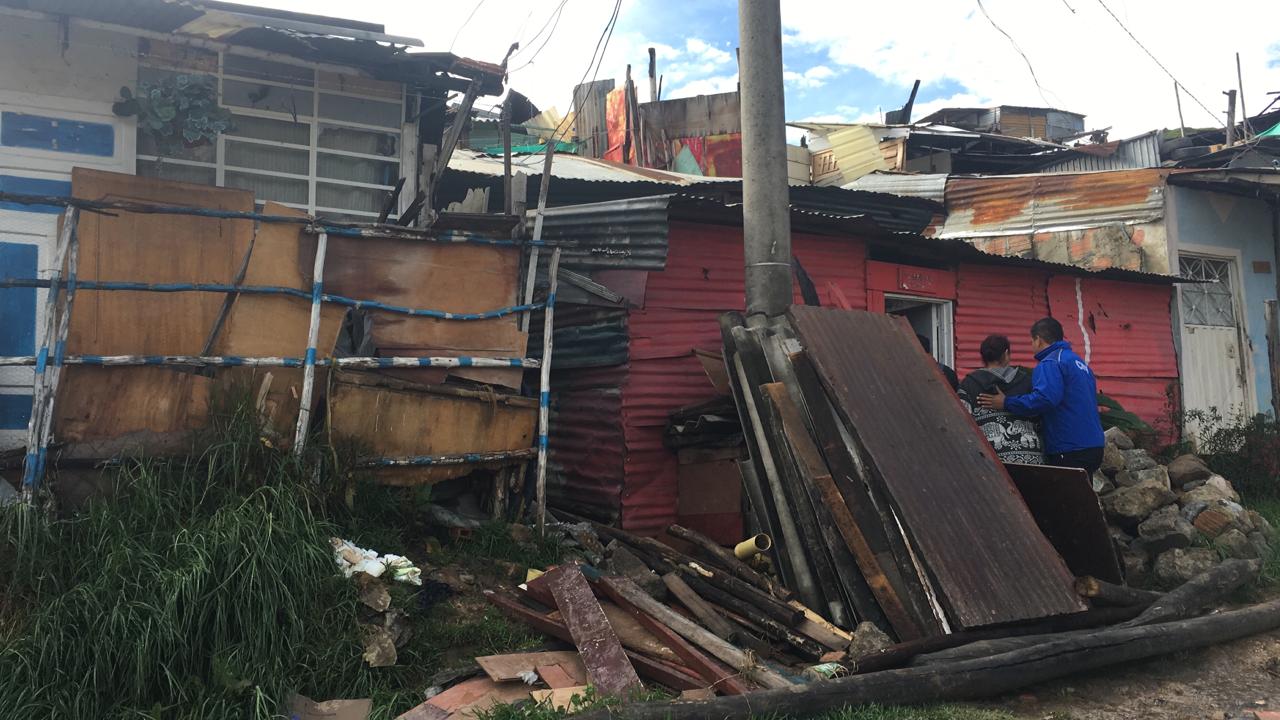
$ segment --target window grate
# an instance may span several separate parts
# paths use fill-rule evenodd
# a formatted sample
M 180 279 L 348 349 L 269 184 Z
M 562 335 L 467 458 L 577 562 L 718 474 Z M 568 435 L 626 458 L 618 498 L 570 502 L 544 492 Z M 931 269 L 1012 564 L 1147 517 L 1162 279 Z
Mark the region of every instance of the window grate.
M 1232 266 L 1229 260 L 1192 256 L 1182 256 L 1179 261 L 1180 277 L 1197 282 L 1182 285 L 1180 290 L 1181 308 L 1184 323 L 1196 325 L 1235 327 L 1236 317 L 1232 278 Z

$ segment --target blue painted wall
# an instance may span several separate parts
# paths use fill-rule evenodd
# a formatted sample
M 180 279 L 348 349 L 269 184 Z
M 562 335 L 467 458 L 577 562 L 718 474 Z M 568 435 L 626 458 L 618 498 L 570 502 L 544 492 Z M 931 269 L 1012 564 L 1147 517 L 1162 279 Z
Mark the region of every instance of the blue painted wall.
M 1271 209 L 1262 201 L 1222 194 L 1169 186 L 1167 191 L 1172 193 L 1177 242 L 1180 250 L 1188 244 L 1240 251 L 1241 304 L 1244 310 L 1247 336 L 1250 344 L 1257 407 L 1260 412 L 1272 411 L 1269 360 L 1267 355 L 1264 301 L 1276 298 L 1276 262 L 1271 226 Z M 1259 273 L 1254 271 L 1253 262 L 1269 262 L 1271 272 Z
M 110 157 L 114 154 L 114 129 L 110 124 L 79 121 L 60 118 L 14 112 L 2 112 L 0 116 L 0 146 L 27 148 L 77 154 Z
M 0 289 L 0 356 L 33 355 L 35 342 L 36 292 L 34 288 Z M 38 249 L 37 245 L 0 242 L 0 277 L 37 277 Z M 27 426 L 31 409 L 31 394 L 0 394 L 0 429 L 21 429 Z
M 71 197 L 71 181 L 53 180 L 32 178 L 10 175 L 0 174 L 0 192 L 31 195 L 65 197 Z M 11 202 L 0 202 L 0 210 L 11 210 L 52 214 L 60 214 L 64 208 L 57 206 L 28 205 Z

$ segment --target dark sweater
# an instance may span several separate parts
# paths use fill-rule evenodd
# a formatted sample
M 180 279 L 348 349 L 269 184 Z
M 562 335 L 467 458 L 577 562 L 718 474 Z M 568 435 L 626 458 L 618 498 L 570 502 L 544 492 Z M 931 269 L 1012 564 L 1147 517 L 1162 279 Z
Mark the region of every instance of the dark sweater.
M 959 395 L 969 406 L 978 425 L 1002 462 L 1010 463 L 1043 464 L 1043 450 L 1036 419 L 1016 416 L 1006 411 L 977 406 L 978 395 L 993 393 L 997 388 L 1007 396 L 1014 396 L 1028 393 L 1032 388 L 1032 373 L 1026 368 L 1011 366 L 1005 368 L 981 369 L 969 374 L 960 385 Z

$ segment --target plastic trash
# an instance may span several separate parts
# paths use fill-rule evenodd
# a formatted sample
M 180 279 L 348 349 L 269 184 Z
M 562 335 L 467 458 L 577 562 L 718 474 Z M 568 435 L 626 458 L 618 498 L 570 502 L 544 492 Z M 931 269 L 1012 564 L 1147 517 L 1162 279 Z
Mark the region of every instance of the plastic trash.
M 374 551 L 358 547 L 349 541 L 334 537 L 329 540 L 333 548 L 335 561 L 344 576 L 348 578 L 359 572 L 375 578 L 381 577 L 387 572 L 393 580 L 416 585 L 422 585 L 421 570 L 405 557 L 392 554 L 380 555 Z

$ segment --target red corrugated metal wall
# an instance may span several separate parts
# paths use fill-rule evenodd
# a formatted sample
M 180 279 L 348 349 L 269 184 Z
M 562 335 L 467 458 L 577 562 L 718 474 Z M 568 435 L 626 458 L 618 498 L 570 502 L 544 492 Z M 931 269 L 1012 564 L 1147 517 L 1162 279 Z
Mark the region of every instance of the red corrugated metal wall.
M 1015 364 L 1033 368 L 1036 363 L 1029 344 L 1029 329 L 1035 321 L 1049 314 L 1049 305 L 1047 293 L 1048 274 L 1044 271 L 1003 267 L 961 265 L 957 273 L 957 294 L 954 315 L 956 370 L 961 378 L 982 366 L 979 349 L 982 341 L 990 334 L 1003 334 L 1010 339 Z
M 630 313 L 631 356 L 630 371 L 622 392 L 622 411 L 626 446 L 624 487 L 622 493 L 622 526 L 631 531 L 655 534 L 676 520 L 677 467 L 675 454 L 662 445 L 662 435 L 670 411 L 714 396 L 701 365 L 690 353 L 695 348 L 718 351 L 721 345 L 718 318 L 723 311 L 742 310 L 745 304 L 742 228 L 681 222 L 671 224 L 666 270 L 649 274 L 644 308 Z M 824 305 L 834 304 L 832 286 L 855 308 L 865 307 L 865 245 L 856 240 L 794 235 L 793 251 L 813 280 Z
M 1065 336 L 1081 356 L 1085 356 L 1098 379 L 1099 389 L 1161 431 L 1171 431 L 1169 389 L 1177 383 L 1178 367 L 1173 343 L 1170 305 L 1172 290 L 1169 286 L 1131 283 L 1055 275 L 1049 282 L 1049 304 L 1052 315 L 1063 324 Z

